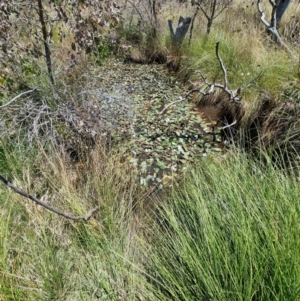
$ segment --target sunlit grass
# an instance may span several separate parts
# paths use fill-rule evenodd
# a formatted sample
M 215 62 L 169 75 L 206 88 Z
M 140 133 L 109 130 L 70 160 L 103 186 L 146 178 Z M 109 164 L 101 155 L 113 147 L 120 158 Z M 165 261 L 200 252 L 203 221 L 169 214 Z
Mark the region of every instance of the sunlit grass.
M 184 51 L 188 59 L 184 60 L 182 68 L 180 72 L 185 78 L 188 77 L 194 80 L 201 80 L 200 76 L 193 73 L 199 69 L 210 82 L 218 82 L 223 84 L 223 73 L 216 55 L 215 47 L 217 42 L 220 42 L 219 53 L 227 70 L 229 83 L 232 89 L 245 86 L 251 82 L 252 85 L 248 88 L 254 94 L 258 93 L 262 90 L 270 91 L 274 96 L 278 96 L 282 90 L 285 83 L 297 76 L 297 67 L 286 53 L 275 46 L 268 49 L 266 45 L 261 45 L 261 33 L 258 37 L 236 34 L 230 35 L 230 33 L 221 33 L 214 30 L 209 36 L 202 39 L 195 39 L 190 46 L 188 44 Z
M 152 284 L 158 300 L 298 300 L 300 291 L 299 263 L 300 259 L 299 225 L 299 201 L 300 191 L 298 181 L 283 174 L 271 166 L 261 165 L 257 162 L 248 159 L 242 154 L 229 155 L 227 159 L 203 159 L 196 165 L 180 190 L 174 192 L 168 203 L 163 204 L 158 218 L 161 222 L 152 242 L 152 275 L 158 280 Z
M 290 57 L 288 53 L 272 40 L 271 36 L 267 34 L 265 26 L 262 23 L 255 3 L 250 3 L 247 1 L 234 1 L 233 5 L 225 10 L 214 22 L 212 28 L 211 32 L 208 36 L 205 31 L 206 20 L 200 11 L 196 17 L 191 44 L 189 42 L 189 36 L 190 32 L 188 32 L 181 50 L 178 54 L 182 56 L 181 66 L 178 76 L 186 80 L 189 79 L 193 81 L 201 81 L 201 78 L 194 72 L 200 69 L 209 82 L 217 81 L 222 83 L 223 78 L 223 74 L 215 53 L 215 46 L 217 42 L 221 43 L 219 53 L 223 60 L 228 72 L 228 78 L 231 89 L 236 89 L 244 86 L 251 82 L 251 86 L 247 88 L 246 97 L 246 101 L 252 101 L 263 90 L 267 91 L 272 94 L 275 98 L 280 95 L 285 84 L 298 76 L 298 64 Z M 174 55 L 167 37 L 170 35 L 166 22 L 161 22 L 161 29 L 160 33 L 166 37 L 161 42 L 165 40 L 172 56 Z M 299 5 L 293 4 L 289 9 L 283 21 L 282 22 L 283 26 L 295 11 L 299 10 Z M 265 3 L 264 8 L 268 18 L 270 7 L 269 3 Z M 297 49 L 289 46 L 297 57 Z M 193 12 L 192 8 L 187 14 L 191 16 Z M 177 14 L 174 18 L 174 24 L 176 24 L 177 18 Z

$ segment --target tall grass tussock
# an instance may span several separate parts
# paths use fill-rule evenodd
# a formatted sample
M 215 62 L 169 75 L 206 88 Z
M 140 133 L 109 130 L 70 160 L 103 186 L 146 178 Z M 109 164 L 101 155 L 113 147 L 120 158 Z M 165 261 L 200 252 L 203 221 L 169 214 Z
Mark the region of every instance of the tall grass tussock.
M 136 300 L 138 295 L 145 295 L 143 286 L 138 283 L 145 277 L 138 272 L 139 258 L 134 224 L 138 222 L 138 215 L 134 213 L 142 196 L 130 171 L 120 167 L 118 157 L 104 152 L 105 148 L 99 144 L 90 157 L 88 167 L 71 167 L 62 154 L 54 149 L 51 154 L 42 149 L 38 150 L 39 154 L 35 159 L 35 166 L 15 158 L 13 153 L 9 153 L 8 160 L 12 160 L 14 165 L 21 165 L 23 172 L 16 176 L 10 175 L 10 179 L 17 186 L 34 195 L 42 197 L 43 200 L 61 210 L 76 215 L 82 215 L 97 204 L 101 208 L 89 223 L 69 221 L 46 211 L 2 186 L 1 191 L 0 272 L 0 300 Z M 4 167 L 1 163 L 1 174 Z M 130 263 L 135 261 L 136 267 Z
M 202 160 L 195 166 L 180 188 L 174 191 L 167 202 L 163 202 L 158 219 L 162 222 L 154 228 L 150 260 L 150 273 L 155 279 L 153 287 L 157 300 L 298 300 L 300 296 L 299 262 L 300 258 L 298 232 L 299 234 L 299 178 L 286 176 L 271 165 L 263 165 L 248 158 L 244 153 L 229 154 L 227 159 L 213 158 Z

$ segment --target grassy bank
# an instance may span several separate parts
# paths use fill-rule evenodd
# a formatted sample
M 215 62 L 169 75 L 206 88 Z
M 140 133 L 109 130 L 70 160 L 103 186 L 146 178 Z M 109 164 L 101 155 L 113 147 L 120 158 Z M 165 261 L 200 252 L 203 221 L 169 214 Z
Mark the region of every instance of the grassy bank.
M 143 42 L 146 43 L 148 54 L 152 48 L 153 53 L 161 52 L 167 56 L 169 62 L 174 60 L 176 64 L 180 64 L 179 74 L 182 79 L 202 82 L 200 76 L 194 73 L 199 68 L 209 81 L 223 82 L 223 74 L 215 54 L 215 43 L 220 41 L 220 54 L 228 71 L 228 77 L 231 88 L 235 89 L 243 86 L 261 74 L 246 93 L 244 98 L 245 102 L 254 101 L 260 89 L 267 91 L 275 97 L 279 96 L 287 84 L 298 78 L 298 61 L 293 60 L 285 50 L 278 45 L 267 32 L 260 18 L 256 3 L 242 0 L 235 0 L 214 20 L 210 34 L 206 33 L 207 20 L 201 10 L 196 16 L 192 33 L 192 37 L 190 41 L 190 29 L 188 32 L 181 48 L 174 51 L 171 45 L 170 33 L 167 22 L 168 19 L 172 20 L 175 27 L 180 16 L 192 17 L 196 9 L 190 5 L 180 4 L 173 1 L 164 4 L 157 12 L 159 30 L 156 37 L 149 40 L 149 35 L 147 31 L 140 33 L 139 42 L 143 51 Z M 296 57 L 298 56 L 298 37 L 294 34 L 292 25 L 298 24 L 299 20 L 295 17 L 300 9 L 299 4 L 293 2 L 286 12 L 280 25 L 279 32 L 284 40 Z M 131 21 L 130 25 L 125 26 L 126 31 L 138 32 L 136 25 L 139 18 L 138 13 L 133 9 L 135 18 Z M 145 25 L 149 24 L 147 17 L 150 13 L 146 7 L 140 4 L 135 7 L 142 14 Z M 270 19 L 270 3 L 263 3 L 263 8 L 266 14 L 266 20 Z M 131 8 L 130 4 L 127 8 L 129 13 Z M 209 7 L 203 6 L 208 11 Z
M 22 198 L 1 184 L 1 216 L 0 255 L 1 271 L 0 284 L 2 300 L 227 300 L 295 300 L 299 299 L 300 283 L 299 273 L 300 249 L 298 236 L 299 228 L 299 175 L 286 175 L 271 165 L 266 165 L 237 152 L 229 153 L 225 157 L 203 158 L 194 166 L 178 186 L 166 197 L 158 197 L 159 205 L 155 219 L 152 212 L 143 210 L 141 204 L 147 200 L 145 192 L 141 191 L 128 170 L 119 167 L 117 158 L 102 152 L 101 158 L 97 155 L 92 159 L 84 184 L 74 183 L 67 165 L 53 154 L 51 168 L 40 167 L 37 177 L 31 172 L 32 168 L 23 163 L 23 173 L 13 179 L 14 184 L 39 196 L 50 204 L 72 214 L 82 214 L 98 203 L 100 211 L 88 222 L 72 222 L 50 213 Z M 41 156 L 36 159 L 46 161 L 46 157 Z

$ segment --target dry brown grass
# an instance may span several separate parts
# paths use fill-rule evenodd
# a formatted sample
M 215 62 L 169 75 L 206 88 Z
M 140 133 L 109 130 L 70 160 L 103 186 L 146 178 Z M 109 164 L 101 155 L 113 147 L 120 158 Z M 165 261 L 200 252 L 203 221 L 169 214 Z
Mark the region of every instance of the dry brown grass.
M 10 191 L 4 190 L 6 197 L 1 201 L 0 260 L 1 269 L 0 274 L 1 296 L 7 301 L 12 294 L 15 300 L 37 300 L 51 296 L 56 300 L 90 300 L 93 293 L 103 297 L 108 294 L 124 300 L 136 300 L 137 296 L 145 289 L 142 284 L 143 275 L 134 269 L 142 262 L 141 254 L 136 253 L 136 232 L 143 226 L 139 219 L 138 205 L 144 194 L 137 185 L 134 174 L 125 164 L 120 162 L 120 155 L 107 151 L 106 147 L 99 143 L 94 149 L 87 161 L 75 164 L 69 162 L 67 155 L 54 148 L 51 152 L 40 147 L 34 162 L 29 165 L 21 161 L 23 171 L 21 176 L 14 179 L 14 184 L 61 210 L 76 215 L 80 215 L 96 205 L 101 207 L 88 223 L 73 222 L 55 215 Z M 74 182 L 73 172 L 77 177 Z
M 299 117 L 300 110 L 299 103 L 293 100 L 287 100 L 277 101 L 269 97 L 265 97 L 253 112 L 246 122 L 243 129 L 243 136 L 246 137 L 246 148 L 250 149 L 259 155 L 262 149 L 266 150 L 272 154 L 278 164 L 286 164 L 287 167 L 297 165 L 300 152 L 300 125 L 298 115 Z

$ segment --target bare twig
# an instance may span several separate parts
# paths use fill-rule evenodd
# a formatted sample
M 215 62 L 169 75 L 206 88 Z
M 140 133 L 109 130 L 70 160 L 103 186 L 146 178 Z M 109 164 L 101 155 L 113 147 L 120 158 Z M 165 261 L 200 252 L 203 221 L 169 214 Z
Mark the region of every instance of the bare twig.
M 194 26 L 195 19 L 199 11 L 199 5 L 198 7 L 197 5 L 196 10 L 192 18 L 190 30 L 189 43 L 190 45 L 191 43 L 192 37 Z
M 216 45 L 216 53 L 217 59 L 218 59 L 223 72 L 224 78 L 224 89 L 227 89 L 228 87 L 227 71 L 221 58 L 219 54 L 219 42 L 217 42 Z
M 202 88 L 196 88 L 198 89 L 193 89 L 188 92 L 183 99 L 183 97 L 181 97 L 177 100 L 168 104 L 167 106 L 162 109 L 164 110 L 161 110 L 159 114 L 163 114 L 168 108 L 180 102 L 184 101 L 193 93 L 197 92 L 203 94 L 201 95 L 206 95 L 210 93 L 206 92 L 205 92 L 200 89 Z
M 222 71 L 223 71 L 224 83 L 223 85 L 218 83 L 209 83 L 200 71 L 198 71 L 198 72 L 202 78 L 203 82 L 208 86 L 211 88 L 208 91 L 205 95 L 209 94 L 213 92 L 214 92 L 215 88 L 218 88 L 222 90 L 227 94 L 229 95 L 231 101 L 236 103 L 240 103 L 241 99 L 240 95 L 242 91 L 241 87 L 235 90 L 230 90 L 228 87 L 227 71 L 220 55 L 219 54 L 219 42 L 217 42 L 216 45 L 216 55 L 221 67 Z
M 128 0 L 125 2 L 128 3 L 126 2 L 130 3 L 135 10 L 139 16 L 141 20 L 141 23 L 143 27 L 143 30 L 146 31 L 144 18 L 143 17 L 141 13 L 138 9 L 137 7 L 132 1 Z
M 202 12 L 207 20 L 206 33 L 209 34 L 214 20 L 229 6 L 232 1 L 233 0 L 224 0 L 220 1 L 214 0 L 207 1 L 200 0 L 196 1 L 192 1 L 192 5 L 196 5 Z
M 1 106 L 0 105 L 0 109 L 6 107 L 19 98 L 24 95 L 32 92 L 36 90 L 38 88 L 34 88 L 34 89 L 27 91 L 24 92 L 16 96 L 11 100 L 7 103 Z
M 38 0 L 38 6 L 39 10 L 38 10 L 40 25 L 41 23 L 43 37 L 44 41 L 44 45 L 46 62 L 48 73 L 49 78 L 52 85 L 54 85 L 54 79 L 52 69 L 52 60 L 50 48 L 48 41 L 49 40 L 48 38 L 47 27 L 46 27 L 44 15 L 45 11 L 43 7 L 42 0 Z
M 180 99 L 173 102 L 169 104 L 165 107 L 164 108 L 159 114 L 163 114 L 167 109 L 177 103 L 184 101 L 186 98 L 187 97 L 184 98 L 180 97 Z
M 261 71 L 258 75 L 249 82 L 242 87 L 241 90 L 242 91 L 253 84 L 257 79 L 261 77 L 264 72 L 265 71 Z
M 233 121 L 232 123 L 225 126 L 220 129 L 223 130 L 227 128 L 231 127 L 237 123 L 237 120 Z
M 155 31 L 158 27 L 157 12 L 156 4 L 156 0 L 153 0 L 152 3 L 152 14 L 154 18 L 154 22 L 155 26 L 154 25 Z
M 83 220 L 88 221 L 92 216 L 95 212 L 99 210 L 99 206 L 96 207 L 92 209 L 84 216 L 76 216 L 70 215 L 59 210 L 51 206 L 46 203 L 27 193 L 15 186 L 2 176 L 0 174 L 0 181 L 1 181 L 10 188 L 20 195 L 27 198 L 31 200 L 37 204 L 47 209 L 48 210 L 53 212 L 68 219 L 75 220 Z

